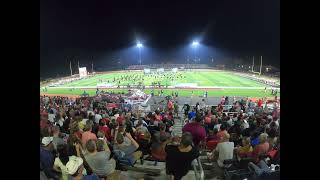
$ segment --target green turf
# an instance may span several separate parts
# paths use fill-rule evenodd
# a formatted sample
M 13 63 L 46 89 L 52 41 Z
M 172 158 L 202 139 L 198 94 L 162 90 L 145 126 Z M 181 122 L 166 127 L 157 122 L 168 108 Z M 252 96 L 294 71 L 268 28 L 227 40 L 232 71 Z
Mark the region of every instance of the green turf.
M 162 85 L 169 85 L 167 86 L 174 85 L 180 83 L 196 83 L 200 86 L 225 86 L 248 87 L 263 87 L 265 86 L 261 83 L 237 76 L 231 73 L 227 72 L 206 72 L 200 71 L 202 72 L 181 72 L 185 78 L 180 78 L 173 81 L 169 79 L 164 78 L 158 79 L 151 77 L 144 77 L 144 84 L 147 86 L 151 85 L 151 83 L 156 81 L 160 81 Z M 109 74 L 102 74 L 86 79 L 79 80 L 74 82 L 63 85 L 64 87 L 77 86 L 96 86 L 101 78 L 104 81 L 108 81 L 112 82 L 115 77 L 119 77 L 123 75 L 131 75 L 135 74 L 142 75 L 142 72 L 131 72 L 127 73 L 119 72 Z M 121 81 L 120 85 L 138 84 L 138 82 L 128 81 Z M 118 85 L 118 82 L 114 83 L 114 84 Z
M 205 86 L 214 86 L 237 87 L 265 87 L 265 85 L 263 84 L 246 78 L 240 77 L 229 72 L 200 71 L 202 72 L 181 72 L 185 78 L 179 78 L 172 81 L 168 79 L 163 78 L 159 80 L 151 77 L 144 77 L 144 84 L 147 86 L 151 85 L 152 82 L 157 81 L 161 81 L 161 85 L 174 85 L 180 83 L 197 83 L 198 87 Z M 233 89 L 212 90 L 208 90 L 208 97 L 217 96 L 239 96 L 262 97 L 272 97 L 270 89 L 265 93 L 263 89 L 239 89 L 231 88 Z M 115 73 L 101 74 L 97 75 L 93 77 L 76 81 L 64 85 L 61 87 L 77 87 L 96 86 L 99 82 L 100 78 L 105 82 L 109 80 L 112 84 L 113 79 L 122 76 L 120 75 L 132 74 L 138 74 L 142 75 L 142 72 L 131 72 L 127 73 L 121 72 L 113 72 Z M 78 95 L 82 94 L 84 90 L 82 89 L 75 88 L 72 90 L 69 88 L 57 89 L 59 88 L 51 88 L 49 87 L 47 92 L 44 93 L 51 94 L 59 94 L 74 95 Z M 180 96 L 191 96 L 192 90 L 178 90 Z M 193 96 L 203 96 L 204 90 L 193 90 L 194 93 Z M 122 81 L 120 85 L 134 85 L 138 82 L 128 81 Z M 90 95 L 94 95 L 96 90 L 94 89 L 87 89 L 86 92 Z M 164 89 L 164 95 L 171 95 L 174 90 L 168 90 Z M 127 90 L 115 89 L 114 92 L 127 92 Z M 151 90 L 147 89 L 143 92 L 150 94 Z M 160 90 L 154 90 L 155 95 L 159 94 Z M 42 90 L 40 90 L 41 95 L 42 94 Z M 115 85 L 119 85 L 116 82 Z M 280 96 L 280 93 L 277 94 Z

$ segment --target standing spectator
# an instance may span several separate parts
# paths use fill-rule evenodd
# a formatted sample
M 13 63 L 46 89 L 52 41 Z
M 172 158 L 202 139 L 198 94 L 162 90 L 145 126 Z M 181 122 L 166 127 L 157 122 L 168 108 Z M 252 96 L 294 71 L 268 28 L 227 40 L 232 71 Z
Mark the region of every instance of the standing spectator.
M 82 135 L 81 142 L 82 140 L 82 145 L 85 145 L 87 141 L 91 139 L 96 140 L 97 140 L 97 138 L 95 134 L 91 132 L 92 130 L 92 123 L 90 123 L 90 121 L 86 124 L 85 131 Z
M 182 131 L 185 132 L 190 132 L 192 134 L 194 146 L 197 147 L 199 146 L 200 142 L 204 141 L 206 136 L 205 128 L 200 125 L 201 120 L 202 120 L 200 116 L 196 116 L 195 121 L 188 123 L 183 127 Z
M 188 173 L 189 169 L 191 169 L 191 164 L 193 160 L 199 157 L 199 151 L 195 148 L 192 146 L 193 138 L 192 140 L 192 135 L 187 132 L 182 135 L 180 145 L 176 146 L 177 145 L 168 145 L 165 147 L 165 151 L 167 155 L 166 158 L 166 172 L 168 176 L 169 174 L 169 179 L 172 180 L 174 176 L 174 180 L 179 180 Z
M 186 103 L 186 105 L 185 103 L 182 109 L 184 110 L 185 119 L 187 117 L 190 109 L 190 105 Z
M 188 117 L 189 120 L 192 120 L 196 115 L 196 113 L 194 109 L 193 108 L 191 112 L 189 112 Z

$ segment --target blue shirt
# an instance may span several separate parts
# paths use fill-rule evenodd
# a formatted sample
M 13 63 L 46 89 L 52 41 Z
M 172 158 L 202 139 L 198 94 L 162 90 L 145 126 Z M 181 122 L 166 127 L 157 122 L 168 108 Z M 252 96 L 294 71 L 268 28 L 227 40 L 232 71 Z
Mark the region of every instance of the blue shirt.
M 260 142 L 259 141 L 259 137 L 256 138 L 252 140 L 251 139 L 251 144 L 253 147 L 259 144 Z
M 43 168 L 49 169 L 53 168 L 54 160 L 54 156 L 52 152 L 44 149 L 41 146 L 40 149 L 40 160 L 43 166 Z
M 81 180 L 100 180 L 100 179 L 97 175 L 93 174 L 89 175 L 86 175 L 81 178 Z M 69 175 L 69 178 L 67 179 L 72 180 L 75 179 L 73 177 Z
M 192 112 L 189 112 L 188 117 L 189 120 L 193 118 L 194 116 L 195 118 L 196 113 L 194 111 L 190 111 Z

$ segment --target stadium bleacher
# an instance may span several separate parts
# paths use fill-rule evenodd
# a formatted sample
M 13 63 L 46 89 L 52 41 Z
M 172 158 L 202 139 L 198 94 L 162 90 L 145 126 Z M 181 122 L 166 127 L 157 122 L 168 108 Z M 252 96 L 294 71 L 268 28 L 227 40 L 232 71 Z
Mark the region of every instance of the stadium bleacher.
M 220 102 L 214 105 L 196 103 L 183 105 L 176 103 L 177 99 L 164 97 L 162 103 L 154 105 L 143 110 L 127 103 L 116 102 L 120 105 L 111 107 L 107 105 L 113 101 L 100 101 L 95 98 L 85 97 L 74 99 L 66 97 L 56 97 L 40 96 L 40 179 L 72 179 L 76 178 L 107 179 L 162 179 L 173 178 L 168 174 L 180 177 L 184 180 L 199 179 L 279 179 L 280 151 L 280 105 L 276 103 L 270 108 L 266 102 L 260 103 L 244 98 L 234 102 L 225 102 L 222 97 Z M 176 169 L 169 169 L 173 165 L 166 162 L 177 162 Z M 191 153 L 186 158 L 183 153 Z M 268 167 L 260 167 L 263 162 Z M 185 167 L 188 171 L 182 171 Z M 100 161 L 104 163 L 94 163 Z

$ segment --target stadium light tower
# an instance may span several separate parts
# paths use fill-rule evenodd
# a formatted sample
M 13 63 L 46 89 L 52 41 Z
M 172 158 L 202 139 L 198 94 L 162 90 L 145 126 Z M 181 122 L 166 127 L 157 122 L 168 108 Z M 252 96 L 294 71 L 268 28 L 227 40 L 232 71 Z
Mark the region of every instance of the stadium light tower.
M 137 46 L 139 49 L 139 60 L 140 66 L 142 62 L 141 59 L 141 49 L 143 46 L 143 44 L 139 42 L 138 41 Z
M 193 41 L 192 44 L 192 46 L 194 50 L 194 55 L 195 57 L 194 58 L 196 63 L 197 59 L 196 50 L 199 44 L 199 42 L 197 41 Z

